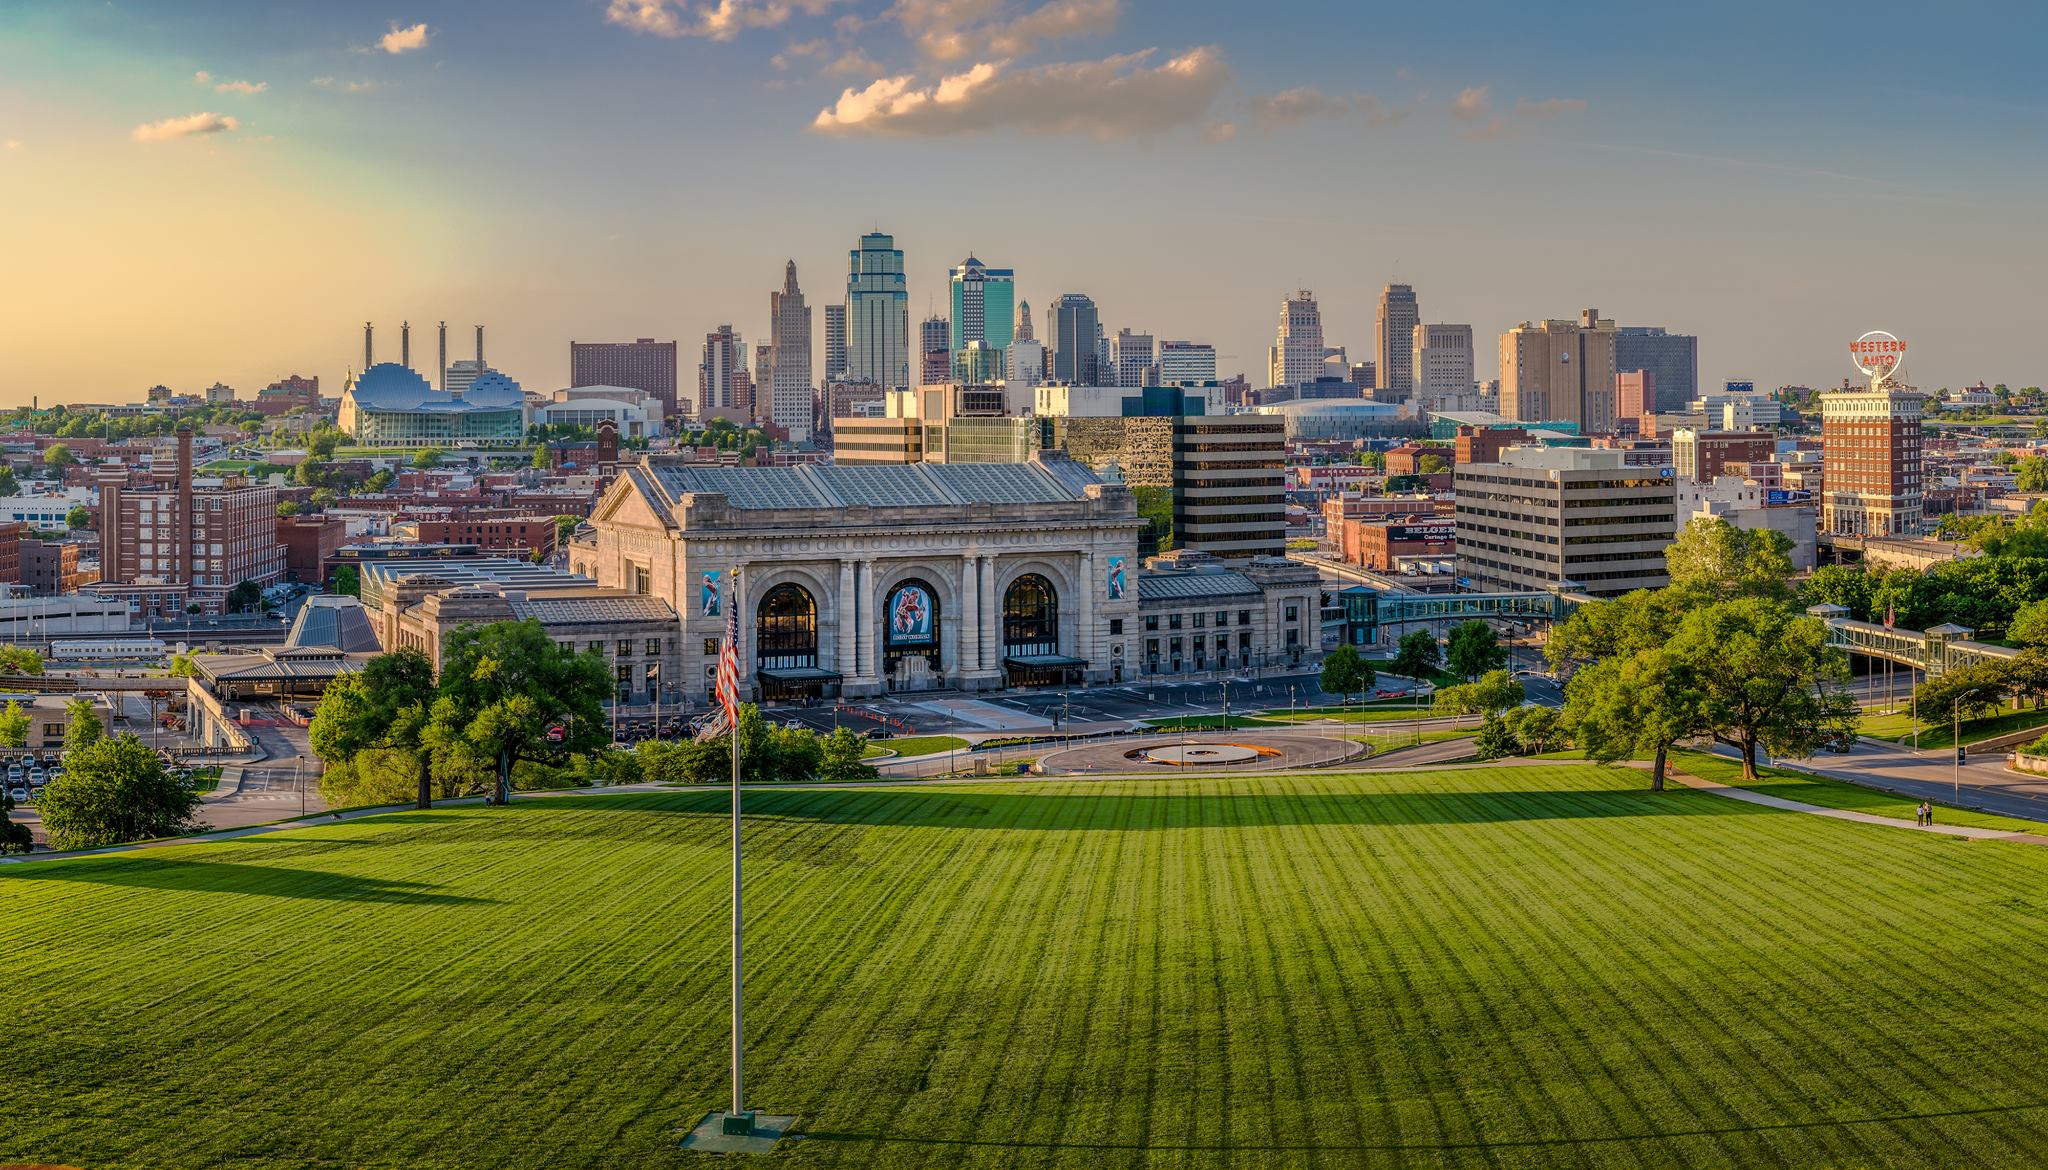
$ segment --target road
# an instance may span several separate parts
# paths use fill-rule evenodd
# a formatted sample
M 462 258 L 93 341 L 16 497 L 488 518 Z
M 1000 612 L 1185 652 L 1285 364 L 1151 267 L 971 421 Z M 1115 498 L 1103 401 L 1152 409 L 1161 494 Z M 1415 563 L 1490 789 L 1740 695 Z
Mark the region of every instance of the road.
M 2004 767 L 2005 751 L 1984 752 L 1958 769 L 1949 750 L 1915 752 L 1903 745 L 1860 739 L 1852 751 L 1842 754 L 1823 754 L 1810 759 L 1775 761 L 1782 766 L 1808 771 L 1826 777 L 1894 791 L 1911 797 L 1953 802 L 1994 814 L 2048 821 L 2048 778 L 2027 776 Z M 1717 754 L 1733 756 L 1732 749 L 1716 747 Z

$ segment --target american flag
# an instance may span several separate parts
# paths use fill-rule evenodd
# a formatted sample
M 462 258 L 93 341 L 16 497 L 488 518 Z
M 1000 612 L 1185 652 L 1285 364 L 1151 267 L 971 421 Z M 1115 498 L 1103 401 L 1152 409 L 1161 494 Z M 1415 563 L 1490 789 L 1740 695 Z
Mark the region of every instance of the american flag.
M 725 599 L 726 629 L 719 656 L 716 679 L 716 693 L 723 710 L 728 727 L 737 727 L 738 686 L 739 670 L 737 644 L 739 635 L 736 597 L 730 595 Z

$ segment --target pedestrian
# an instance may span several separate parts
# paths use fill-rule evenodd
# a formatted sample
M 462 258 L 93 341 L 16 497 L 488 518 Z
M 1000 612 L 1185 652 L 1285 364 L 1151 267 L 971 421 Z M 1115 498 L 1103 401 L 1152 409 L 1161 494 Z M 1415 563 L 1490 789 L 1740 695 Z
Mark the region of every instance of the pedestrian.
M 1934 824 L 1934 807 L 1931 800 L 1924 803 L 1925 825 L 1931 828 Z
M 1916 804 L 1915 815 L 1915 821 L 1916 827 L 1924 827 L 1926 819 L 1926 806 L 1924 801 Z

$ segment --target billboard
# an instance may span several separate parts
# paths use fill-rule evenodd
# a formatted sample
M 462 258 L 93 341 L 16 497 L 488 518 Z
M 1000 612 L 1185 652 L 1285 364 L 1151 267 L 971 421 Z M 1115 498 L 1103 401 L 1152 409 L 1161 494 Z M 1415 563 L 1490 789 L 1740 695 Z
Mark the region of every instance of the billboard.
M 721 581 L 724 571 L 707 571 L 701 575 L 700 598 L 700 615 L 708 617 L 719 616 L 722 610 L 721 597 Z
M 891 593 L 888 606 L 888 641 L 890 645 L 931 645 L 935 640 L 935 608 L 931 594 L 923 584 L 910 583 L 900 586 Z
M 1127 586 L 1124 556 L 1113 556 L 1108 558 L 1108 564 L 1106 585 L 1108 598 L 1114 600 L 1124 598 Z
M 1387 537 L 1390 543 L 1449 543 L 1455 541 L 1456 529 L 1455 523 L 1390 524 L 1387 529 Z

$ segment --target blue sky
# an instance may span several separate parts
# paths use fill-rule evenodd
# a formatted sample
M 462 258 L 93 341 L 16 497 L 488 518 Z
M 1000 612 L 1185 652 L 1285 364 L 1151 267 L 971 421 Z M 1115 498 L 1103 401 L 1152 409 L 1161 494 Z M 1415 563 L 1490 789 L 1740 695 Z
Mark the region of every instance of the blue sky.
M 488 324 L 493 361 L 533 389 L 563 384 L 568 339 L 679 338 L 688 352 L 724 321 L 756 340 L 788 257 L 815 305 L 839 296 L 846 250 L 860 231 L 880 225 L 908 251 L 914 309 L 942 305 L 944 267 L 969 252 L 1018 270 L 1021 297 L 1040 307 L 1069 290 L 1094 295 L 1108 325 L 1214 342 L 1257 379 L 1282 294 L 1301 285 L 1319 293 L 1329 339 L 1367 357 L 1379 285 L 1413 283 L 1426 318 L 1474 323 L 1488 376 L 1494 336 L 1517 321 L 1596 308 L 1624 322 L 1700 333 L 1703 377 L 1825 384 L 1847 374 L 1846 341 L 1872 327 L 1908 338 L 1916 383 L 2040 382 L 2031 339 L 2048 239 L 2039 205 L 2048 107 L 2036 55 L 2048 17 L 2020 5 L 1428 5 L 1163 3 L 1151 0 L 558 0 L 546 3 L 15 3 L 0 11 L 0 205 L 24 232 L 0 320 L 0 398 L 134 399 L 147 384 L 256 386 L 291 370 L 338 380 L 360 353 L 360 322 Z

